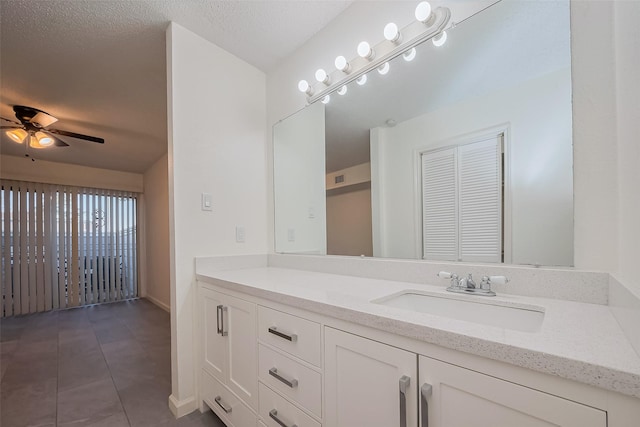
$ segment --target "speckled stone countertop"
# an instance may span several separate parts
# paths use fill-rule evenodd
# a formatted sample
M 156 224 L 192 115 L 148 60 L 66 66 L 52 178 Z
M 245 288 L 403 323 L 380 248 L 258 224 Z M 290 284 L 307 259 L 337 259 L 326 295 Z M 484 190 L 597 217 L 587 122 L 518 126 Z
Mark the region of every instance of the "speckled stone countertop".
M 204 266 L 197 269 L 197 280 L 257 297 L 282 303 L 313 312 L 468 353 L 504 362 L 640 398 L 640 358 L 634 350 L 607 305 L 602 305 L 505 294 L 494 297 L 492 301 L 516 306 L 522 304 L 543 307 L 545 312 L 544 320 L 538 332 L 523 332 L 448 318 L 377 304 L 371 301 L 405 290 L 416 290 L 448 296 L 454 295 L 444 291 L 444 286 L 435 286 L 271 267 L 218 271 Z M 473 300 L 480 297 L 467 296 Z

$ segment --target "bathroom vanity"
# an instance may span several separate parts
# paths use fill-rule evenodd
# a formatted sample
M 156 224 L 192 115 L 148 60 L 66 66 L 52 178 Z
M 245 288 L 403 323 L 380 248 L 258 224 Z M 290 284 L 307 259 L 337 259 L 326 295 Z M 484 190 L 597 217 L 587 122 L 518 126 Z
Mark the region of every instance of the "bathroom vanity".
M 268 266 L 224 266 L 199 258 L 196 266 L 198 283 L 199 400 L 201 410 L 208 406 L 229 426 L 315 427 L 498 426 L 637 426 L 640 421 L 640 360 L 607 305 L 503 293 L 491 298 L 446 293 L 446 282 L 425 278 L 425 284 L 393 281 Z

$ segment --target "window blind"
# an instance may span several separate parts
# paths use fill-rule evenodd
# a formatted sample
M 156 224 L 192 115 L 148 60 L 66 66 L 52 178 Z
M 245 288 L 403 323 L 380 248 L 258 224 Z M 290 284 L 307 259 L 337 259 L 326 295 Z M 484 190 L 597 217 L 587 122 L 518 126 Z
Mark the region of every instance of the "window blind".
M 2 180 L 2 193 L 0 197 L 2 210 L 2 317 L 134 298 L 138 296 L 137 227 L 137 193 Z

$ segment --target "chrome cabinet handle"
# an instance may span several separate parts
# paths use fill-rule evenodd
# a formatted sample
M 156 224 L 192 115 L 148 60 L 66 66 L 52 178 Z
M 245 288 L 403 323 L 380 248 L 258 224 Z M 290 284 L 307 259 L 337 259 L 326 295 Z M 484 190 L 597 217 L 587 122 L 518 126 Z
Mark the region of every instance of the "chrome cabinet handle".
M 406 393 L 410 384 L 410 377 L 403 375 L 399 381 L 400 418 L 400 427 L 407 427 L 407 414 Z
M 268 327 L 268 332 L 286 340 L 293 342 L 297 342 L 297 335 L 295 334 L 287 334 L 278 330 L 276 327 Z
M 223 402 L 221 396 L 217 396 L 214 400 L 223 410 L 224 412 L 228 414 L 232 412 L 232 407 L 228 406 L 227 404 Z
M 219 305 L 216 307 L 217 313 L 216 312 L 217 330 L 217 334 L 222 334 L 221 321 L 221 313 L 223 306 L 224 305 Z
M 218 332 L 220 335 L 224 336 L 228 336 L 228 332 L 225 328 L 225 321 L 224 323 L 225 314 L 228 310 L 228 307 L 219 304 L 218 308 L 220 315 L 220 326 Z
M 421 388 L 421 412 L 422 416 L 421 421 L 421 427 L 429 427 L 429 415 L 428 399 L 432 394 L 432 387 L 429 383 L 424 383 Z
M 282 427 L 297 427 L 297 425 L 295 424 L 288 425 L 280 419 L 279 419 L 278 415 L 278 411 L 276 409 L 272 409 L 269 413 L 270 418 L 272 418 L 276 423 Z
M 269 369 L 269 374 L 291 388 L 294 388 L 298 386 L 298 380 L 296 379 L 289 379 L 279 373 L 276 367 L 272 367 L 274 368 Z

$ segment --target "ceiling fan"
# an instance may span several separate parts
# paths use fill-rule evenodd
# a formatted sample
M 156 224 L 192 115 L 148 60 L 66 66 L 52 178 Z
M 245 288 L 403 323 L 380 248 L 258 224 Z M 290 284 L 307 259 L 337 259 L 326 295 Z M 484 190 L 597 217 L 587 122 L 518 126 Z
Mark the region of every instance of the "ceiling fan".
M 7 136 L 14 142 L 22 144 L 28 141 L 26 145 L 27 152 L 26 156 L 29 157 L 28 150 L 32 148 L 40 149 L 54 146 L 59 147 L 65 147 L 69 145 L 57 136 L 70 137 L 84 140 L 96 143 L 104 144 L 105 139 L 47 127 L 58 121 L 55 117 L 41 110 L 31 107 L 16 105 L 12 107 L 19 122 L 2 117 L 0 119 L 6 122 L 12 123 L 12 125 L 1 125 L 0 129 L 4 129 Z

